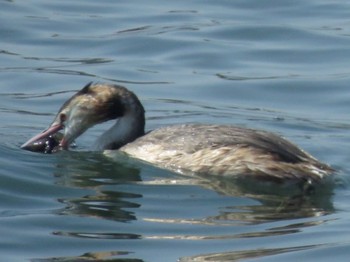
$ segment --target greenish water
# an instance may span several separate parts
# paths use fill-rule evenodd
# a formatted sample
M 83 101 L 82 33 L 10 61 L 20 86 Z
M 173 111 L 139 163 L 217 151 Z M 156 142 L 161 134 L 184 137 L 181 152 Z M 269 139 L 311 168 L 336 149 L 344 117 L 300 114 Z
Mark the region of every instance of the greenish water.
M 4 261 L 247 261 L 346 260 L 349 255 L 349 164 L 349 69 L 350 41 L 349 4 L 343 1 L 158 1 L 34 1 L 0 1 L 0 160 L 0 257 Z M 89 81 L 123 84 L 138 94 L 147 111 L 147 130 L 173 123 L 196 122 L 232 124 L 269 130 L 280 134 L 295 142 L 321 160 L 341 170 L 335 186 L 322 188 L 312 197 L 291 203 L 283 197 L 242 189 L 234 181 L 210 177 L 183 177 L 125 157 L 114 160 L 88 150 L 88 146 L 104 127 L 98 127 L 77 140 L 77 151 L 48 155 L 37 154 L 21 150 L 19 146 L 34 134 L 46 128 L 63 102 Z

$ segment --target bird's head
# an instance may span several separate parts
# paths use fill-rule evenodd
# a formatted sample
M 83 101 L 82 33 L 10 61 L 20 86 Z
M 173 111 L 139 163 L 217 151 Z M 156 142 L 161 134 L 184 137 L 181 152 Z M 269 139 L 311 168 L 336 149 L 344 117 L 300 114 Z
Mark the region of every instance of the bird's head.
M 52 124 L 45 130 L 32 138 L 22 145 L 22 148 L 31 151 L 42 151 L 42 144 L 47 142 L 49 139 L 53 140 L 52 145 L 53 148 L 49 148 L 48 152 L 59 149 L 68 149 L 70 144 L 78 137 L 83 134 L 86 130 L 95 125 L 109 120 L 121 118 L 127 115 L 135 113 L 135 103 L 137 111 L 141 111 L 140 115 L 144 114 L 143 107 L 135 95 L 124 87 L 106 84 L 94 84 L 90 83 L 65 102 L 58 112 Z M 56 135 L 62 130 L 63 136 Z

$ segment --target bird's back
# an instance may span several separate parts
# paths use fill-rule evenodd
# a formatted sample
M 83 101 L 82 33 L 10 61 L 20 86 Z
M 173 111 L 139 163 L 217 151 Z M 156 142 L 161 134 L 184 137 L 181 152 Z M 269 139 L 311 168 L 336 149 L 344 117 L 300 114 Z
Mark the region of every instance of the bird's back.
M 333 171 L 329 166 L 320 162 L 287 140 L 275 134 L 268 132 L 227 125 L 193 124 L 183 124 L 164 127 L 154 130 L 119 149 L 132 156 L 181 173 L 191 172 L 220 175 L 251 175 L 259 178 L 275 180 L 302 179 L 318 180 Z

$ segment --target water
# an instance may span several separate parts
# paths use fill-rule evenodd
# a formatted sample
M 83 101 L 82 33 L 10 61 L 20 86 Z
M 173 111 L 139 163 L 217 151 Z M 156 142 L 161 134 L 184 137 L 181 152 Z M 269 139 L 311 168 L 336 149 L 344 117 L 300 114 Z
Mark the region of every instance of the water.
M 230 261 L 238 260 L 263 261 L 329 260 L 344 261 L 348 259 L 350 238 L 348 173 L 349 167 L 349 88 L 350 23 L 348 18 L 350 4 L 345 1 L 175 1 L 54 1 L 0 1 L 0 124 L 0 252 L 2 261 Z M 147 129 L 174 123 L 197 122 L 234 124 L 269 130 L 282 134 L 322 160 L 342 171 L 334 186 L 327 185 L 312 197 L 292 202 L 286 197 L 259 193 L 257 188 L 246 190 L 232 181 L 209 177 L 183 177 L 125 157 L 114 161 L 85 149 L 102 128 L 94 129 L 79 140 L 77 151 L 48 155 L 42 155 L 20 150 L 19 146 L 50 123 L 61 104 L 77 90 L 90 81 L 115 83 L 125 85 L 139 95 L 147 111 Z

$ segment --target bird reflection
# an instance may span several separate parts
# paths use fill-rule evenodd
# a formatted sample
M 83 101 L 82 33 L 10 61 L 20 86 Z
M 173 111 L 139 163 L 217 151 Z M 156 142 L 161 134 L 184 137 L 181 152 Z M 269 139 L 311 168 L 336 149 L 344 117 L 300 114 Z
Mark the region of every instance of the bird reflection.
M 280 254 L 291 252 L 306 250 L 323 246 L 321 245 L 309 245 L 305 246 L 301 246 L 281 248 L 263 248 L 256 250 L 249 250 L 239 251 L 227 252 L 207 254 L 181 258 L 178 260 L 179 262 L 202 261 L 239 261 L 243 259 L 249 259 L 262 257 Z
M 245 206 L 239 205 L 226 208 L 228 211 L 220 213 L 220 215 L 214 217 L 216 221 L 239 221 L 253 224 L 284 219 L 302 218 L 327 215 L 334 212 L 334 208 L 332 202 L 333 186 L 332 182 L 321 184 L 311 192 L 307 194 L 301 192 L 299 187 L 282 187 L 273 183 L 266 183 L 262 182 L 258 184 L 254 181 L 247 179 L 232 179 L 223 177 L 214 179 L 210 176 L 201 176 L 200 183 L 202 187 L 208 188 L 224 195 L 231 196 L 241 196 L 257 200 L 257 204 L 250 204 Z
M 97 195 L 93 195 L 85 196 L 80 198 L 66 199 L 58 200 L 68 206 L 63 210 L 62 210 L 61 214 L 78 215 L 84 215 L 92 217 L 96 217 L 105 219 L 114 220 L 121 222 L 125 222 L 137 219 L 132 211 L 126 211 L 125 208 L 138 208 L 141 206 L 138 204 L 130 201 L 126 201 L 125 199 L 132 198 L 137 198 L 141 197 L 140 195 L 120 192 L 102 191 Z
M 107 251 L 103 252 L 91 252 L 83 254 L 83 255 L 71 257 L 58 257 L 39 259 L 32 259 L 31 262 L 68 262 L 66 261 L 73 262 L 81 262 L 102 261 L 106 261 L 105 259 L 107 259 L 107 261 L 119 262 L 143 262 L 144 260 L 133 258 L 127 259 L 129 258 L 119 258 L 117 257 L 128 255 L 130 254 L 130 252 L 120 251 Z M 109 260 L 112 258 L 114 260 Z
M 61 185 L 86 189 L 92 189 L 92 194 L 77 197 L 57 199 L 59 202 L 63 203 L 67 206 L 59 212 L 66 215 L 75 215 L 100 218 L 125 222 L 137 219 L 133 212 L 125 209 L 129 209 L 140 208 L 139 204 L 131 200 L 141 198 L 141 194 L 120 191 L 106 190 L 104 186 L 129 183 L 133 183 L 141 180 L 139 169 L 125 165 L 117 165 L 108 160 L 104 157 L 98 154 L 92 153 L 70 153 L 66 154 L 62 154 L 58 164 L 54 175 L 56 178 L 56 183 Z
M 335 212 L 331 201 L 333 188 L 330 184 L 320 185 L 315 192 L 308 194 L 300 194 L 300 188 L 277 191 L 282 187 L 278 185 L 261 184 L 257 187 L 257 182 L 233 180 L 229 178 L 208 176 L 182 176 L 159 170 L 159 177 L 151 173 L 158 171 L 153 167 L 129 158 L 121 153 L 118 159 L 109 159 L 100 154 L 91 152 L 64 152 L 55 155 L 57 161 L 54 173 L 56 184 L 66 187 L 79 189 L 76 195 L 57 199 L 66 206 L 59 211 L 60 215 L 95 218 L 124 223 L 132 221 L 141 220 L 145 223 L 173 225 L 177 227 L 182 224 L 191 224 L 194 228 L 183 235 L 169 235 L 164 232 L 145 235 L 141 232 L 120 232 L 114 228 L 112 232 L 96 232 L 96 230 L 75 231 L 65 230 L 53 232 L 54 235 L 77 238 L 107 240 L 125 240 L 138 239 L 144 241 L 148 239 L 186 240 L 199 241 L 206 239 L 217 240 L 267 237 L 272 236 L 294 234 L 307 227 L 316 226 L 329 221 L 326 215 Z M 166 195 L 176 194 L 180 190 L 185 190 L 187 197 L 191 197 L 191 189 L 200 187 L 204 190 L 214 191 L 224 198 L 229 197 L 235 204 L 228 205 L 223 201 L 221 207 L 216 206 L 211 210 L 212 214 L 199 218 L 165 218 L 154 212 L 151 217 L 139 216 L 138 212 L 147 202 L 147 186 L 167 187 Z M 113 258 L 124 252 L 130 253 L 134 250 L 125 251 L 117 250 L 110 252 L 96 252 L 92 250 L 88 255 L 84 254 L 68 261 L 89 261 L 93 256 L 102 254 L 113 261 L 142 261 L 141 259 L 121 260 Z M 232 230 L 224 235 L 216 234 L 200 235 L 196 230 L 196 225 L 231 226 Z M 235 258 L 249 256 L 244 253 L 230 252 L 213 254 L 199 254 L 179 261 L 193 261 L 188 259 L 196 258 L 200 261 L 204 261 L 208 258 L 230 257 Z M 286 219 L 286 225 L 280 227 L 252 231 L 248 226 L 254 224 L 259 224 Z M 261 250 L 252 257 L 266 256 L 270 254 L 288 252 L 288 250 Z M 312 221 L 295 224 L 293 218 L 321 217 Z M 159 210 L 166 205 L 167 200 L 159 198 Z M 65 257 L 59 258 L 55 257 L 40 261 L 64 261 Z M 181 212 L 182 207 L 173 205 L 174 210 Z M 242 226 L 246 226 L 246 230 L 242 230 Z
M 240 204 L 236 206 L 225 207 L 225 212 L 202 219 L 203 223 L 226 221 L 237 221 L 241 223 L 261 223 L 276 220 L 320 216 L 328 214 L 334 211 L 331 199 L 333 189 L 331 184 L 327 183 L 318 187 L 315 192 L 309 194 L 301 193 L 299 187 L 282 188 L 278 185 L 262 183 L 257 187 L 256 181 L 240 180 L 229 178 L 213 176 L 194 176 L 188 177 L 176 175 L 171 179 L 158 179 L 143 182 L 140 173 L 143 166 L 138 162 L 128 158 L 124 155 L 120 154 L 120 162 L 116 159 L 110 160 L 97 153 L 82 153 L 66 152 L 62 155 L 62 164 L 58 163 L 55 175 L 57 184 L 87 189 L 93 189 L 93 194 L 70 198 L 58 199 L 67 206 L 62 210 L 62 214 L 69 214 L 82 215 L 122 221 L 136 220 L 135 213 L 129 210 L 140 208 L 140 204 L 136 200 L 143 197 L 142 193 L 128 192 L 126 185 L 136 185 L 145 184 L 149 186 L 153 184 L 162 185 L 194 186 L 198 186 L 215 191 L 222 195 L 234 197 L 254 199 L 254 202 L 248 201 L 246 205 Z M 113 190 L 107 190 L 106 187 L 114 185 Z M 118 190 L 124 185 L 123 191 Z

